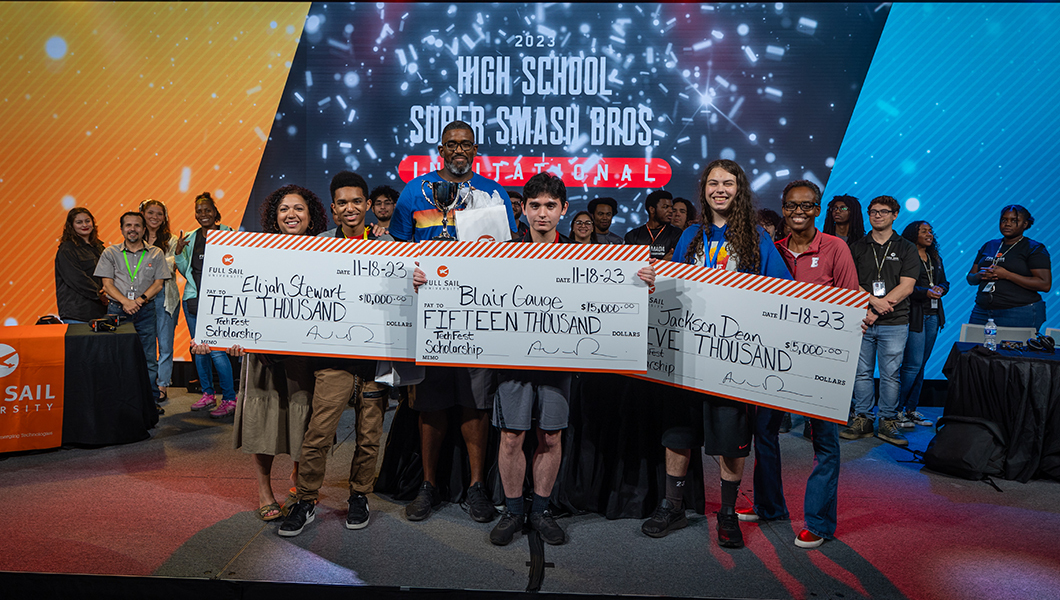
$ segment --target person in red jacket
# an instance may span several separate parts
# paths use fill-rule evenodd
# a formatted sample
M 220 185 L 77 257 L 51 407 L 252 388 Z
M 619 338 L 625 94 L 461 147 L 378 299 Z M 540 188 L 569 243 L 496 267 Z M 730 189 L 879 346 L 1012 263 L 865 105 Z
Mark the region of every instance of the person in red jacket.
M 814 224 L 821 211 L 821 191 L 815 183 L 800 179 L 787 184 L 782 195 L 782 210 L 789 235 L 775 244 L 794 280 L 855 290 L 859 287 L 857 271 L 847 244 L 841 239 L 818 230 Z M 808 429 L 814 450 L 814 467 L 807 482 L 804 500 L 804 527 L 795 539 L 795 545 L 804 548 L 815 548 L 834 536 L 837 524 L 837 494 L 840 463 L 839 431 L 837 424 L 811 417 L 808 421 Z M 780 457 L 778 452 L 757 452 L 761 436 L 755 435 L 756 450 L 754 508 L 737 510 L 740 520 L 755 521 L 786 517 L 787 511 L 780 482 Z M 762 473 L 777 472 L 777 477 L 762 477 Z M 775 458 L 775 464 L 767 464 L 766 458 Z

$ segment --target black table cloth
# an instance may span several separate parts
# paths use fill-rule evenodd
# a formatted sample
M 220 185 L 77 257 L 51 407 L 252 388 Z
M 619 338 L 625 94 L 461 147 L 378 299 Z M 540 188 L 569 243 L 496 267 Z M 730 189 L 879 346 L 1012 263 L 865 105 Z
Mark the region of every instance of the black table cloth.
M 132 324 L 127 322 L 113 332 L 93 332 L 87 324 L 69 324 L 65 340 L 65 388 L 62 445 L 105 445 L 135 442 L 151 437 L 149 431 L 158 423 L 158 415 L 151 394 L 146 362 L 140 341 Z
M 1049 477 L 1060 480 L 1060 354 L 1046 354 L 1030 351 L 1022 352 L 1000 349 L 996 352 L 987 350 L 982 345 L 957 342 L 952 348 L 942 371 L 949 381 L 945 415 L 973 416 L 995 421 L 1005 434 L 1007 447 L 1003 478 L 1025 482 L 1035 477 Z

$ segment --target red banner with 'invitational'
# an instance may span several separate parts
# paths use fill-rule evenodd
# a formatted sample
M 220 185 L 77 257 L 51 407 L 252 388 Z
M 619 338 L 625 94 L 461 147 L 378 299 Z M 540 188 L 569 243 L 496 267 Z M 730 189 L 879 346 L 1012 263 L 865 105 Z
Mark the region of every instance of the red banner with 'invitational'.
M 573 157 L 523 156 L 510 157 L 492 156 L 477 156 L 473 164 L 474 170 L 481 175 L 494 180 L 503 186 L 522 186 L 533 175 L 543 172 L 550 172 L 560 177 L 568 187 L 628 188 L 661 188 L 671 180 L 672 170 L 666 160 L 655 158 L 608 158 L 597 156 L 579 158 Z M 400 163 L 398 170 L 400 178 L 406 183 L 427 172 L 441 169 L 442 163 L 438 156 L 417 155 L 405 157 Z

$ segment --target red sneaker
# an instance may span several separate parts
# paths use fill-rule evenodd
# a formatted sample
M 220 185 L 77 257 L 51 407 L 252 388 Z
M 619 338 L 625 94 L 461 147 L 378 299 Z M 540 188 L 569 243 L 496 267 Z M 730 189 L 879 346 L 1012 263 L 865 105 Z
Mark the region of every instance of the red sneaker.
M 803 529 L 796 538 L 794 542 L 797 547 L 809 549 L 816 548 L 824 544 L 825 538 L 816 535 L 809 531 L 810 530 Z
M 215 396 L 212 394 L 203 394 L 199 401 L 198 401 L 191 406 L 191 411 L 199 411 L 213 408 L 216 403 Z
M 234 413 L 236 406 L 236 402 L 233 400 L 223 400 L 217 408 L 210 412 L 210 418 L 224 418 Z

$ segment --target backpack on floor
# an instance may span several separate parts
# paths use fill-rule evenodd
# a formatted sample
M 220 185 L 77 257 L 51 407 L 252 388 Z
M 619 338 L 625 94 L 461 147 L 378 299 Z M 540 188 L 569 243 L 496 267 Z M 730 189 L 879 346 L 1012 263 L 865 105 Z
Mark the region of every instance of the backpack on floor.
M 924 464 L 928 469 L 950 475 L 976 481 L 1003 474 L 1005 459 L 1006 445 L 1003 433 L 995 422 L 980 418 L 965 416 L 944 416 L 938 420 L 936 427 L 937 434 L 929 443 L 923 457 Z

